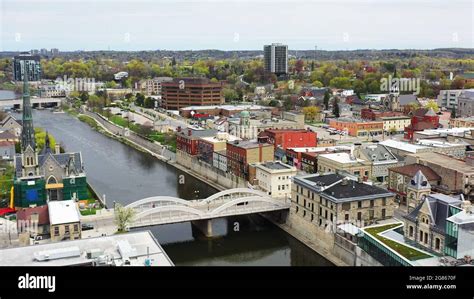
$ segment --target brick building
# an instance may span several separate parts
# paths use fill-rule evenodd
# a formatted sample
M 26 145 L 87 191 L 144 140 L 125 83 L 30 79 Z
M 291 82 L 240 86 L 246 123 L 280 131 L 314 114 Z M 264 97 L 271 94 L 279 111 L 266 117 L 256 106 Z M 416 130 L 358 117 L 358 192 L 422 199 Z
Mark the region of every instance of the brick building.
M 426 129 L 434 129 L 439 127 L 439 116 L 435 113 L 433 109 L 420 108 L 415 111 L 412 116 L 411 120 L 411 124 L 405 128 L 405 132 L 404 137 L 406 139 L 413 140 L 414 132 L 418 131 L 422 131 Z
M 346 131 L 350 136 L 357 137 L 369 136 L 370 135 L 374 136 L 382 134 L 383 130 L 383 121 L 359 121 L 354 119 L 344 118 L 339 118 L 337 119 L 331 119 L 329 123 L 330 127 L 334 128 L 334 129 L 342 131 Z
M 199 128 L 193 128 L 191 127 L 184 129 L 178 126 L 176 135 L 177 149 L 178 150 L 185 152 L 190 155 L 199 155 L 199 148 L 198 143 L 201 137 L 208 137 L 213 136 L 217 134 L 217 130 L 207 130 Z
M 229 171 L 235 175 L 242 178 L 248 179 L 249 169 L 249 164 L 251 163 L 273 161 L 274 159 L 274 149 L 273 145 L 265 143 L 261 143 L 254 141 L 235 141 L 233 142 L 228 142 L 226 150 L 227 162 L 227 166 Z
M 162 82 L 161 86 L 162 92 L 162 107 L 168 110 L 178 110 L 181 108 L 190 106 L 219 105 L 224 103 L 224 99 L 221 92 L 222 90 L 222 84 L 210 82 L 210 80 L 205 78 L 176 78 L 169 82 Z
M 279 147 L 285 149 L 291 147 L 317 147 L 317 133 L 310 130 L 298 129 L 267 129 L 259 134 L 258 138 L 260 142 L 266 142 L 274 145 L 275 148 Z

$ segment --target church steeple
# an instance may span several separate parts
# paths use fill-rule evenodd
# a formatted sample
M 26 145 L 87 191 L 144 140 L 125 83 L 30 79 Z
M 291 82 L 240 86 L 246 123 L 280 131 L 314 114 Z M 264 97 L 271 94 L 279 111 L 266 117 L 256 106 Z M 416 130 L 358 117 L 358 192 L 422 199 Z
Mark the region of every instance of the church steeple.
M 28 74 L 26 64 L 24 61 L 23 68 L 23 105 L 22 124 L 21 145 L 21 149 L 24 151 L 29 145 L 35 151 L 35 136 L 33 124 L 31 106 L 29 90 L 28 78 Z

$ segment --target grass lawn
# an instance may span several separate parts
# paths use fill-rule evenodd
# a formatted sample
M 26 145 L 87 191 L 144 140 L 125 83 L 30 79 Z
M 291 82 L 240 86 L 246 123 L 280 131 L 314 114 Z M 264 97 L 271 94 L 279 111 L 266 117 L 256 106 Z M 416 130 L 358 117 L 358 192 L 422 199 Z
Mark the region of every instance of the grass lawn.
M 147 136 L 151 139 L 158 142 L 163 145 L 167 145 L 171 151 L 176 152 L 176 137 L 174 134 L 164 133 L 155 132 Z
M 83 122 L 84 122 L 93 128 L 97 128 L 98 126 L 98 125 L 94 119 L 88 116 L 84 115 L 81 115 L 77 118 L 80 120 Z
M 96 210 L 98 209 L 83 209 L 85 210 L 80 210 L 80 212 L 82 216 L 94 215 L 96 214 Z
M 400 225 L 398 222 L 394 224 L 390 224 L 382 226 L 366 228 L 365 232 L 369 234 L 389 247 L 395 251 L 409 260 L 412 261 L 424 258 L 432 257 L 424 253 L 413 248 L 409 247 L 405 245 L 379 235 L 379 233 L 392 229 Z
M 125 119 L 117 115 L 114 115 L 109 118 L 110 121 L 118 125 L 123 127 L 127 127 L 129 123 L 128 120 Z

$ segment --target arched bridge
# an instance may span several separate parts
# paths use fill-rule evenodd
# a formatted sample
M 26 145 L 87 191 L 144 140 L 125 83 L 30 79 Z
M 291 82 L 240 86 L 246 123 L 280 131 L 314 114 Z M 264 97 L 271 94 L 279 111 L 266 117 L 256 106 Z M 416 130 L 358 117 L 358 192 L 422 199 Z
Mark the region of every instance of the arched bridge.
M 180 198 L 165 196 L 161 196 L 151 197 L 139 200 L 126 206 L 135 209 L 136 214 L 130 228 L 192 221 L 207 220 L 229 216 L 268 212 L 289 209 L 290 205 L 287 201 L 272 198 L 260 191 L 246 188 L 236 188 L 219 192 L 207 198 L 199 200 L 185 200 Z

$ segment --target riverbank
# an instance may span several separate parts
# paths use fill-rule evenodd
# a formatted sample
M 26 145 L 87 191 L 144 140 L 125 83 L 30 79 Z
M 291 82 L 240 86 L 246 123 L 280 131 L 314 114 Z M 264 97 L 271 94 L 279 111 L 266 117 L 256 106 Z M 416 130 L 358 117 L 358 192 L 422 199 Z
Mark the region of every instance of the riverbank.
M 160 160 L 161 161 L 173 166 L 177 169 L 184 172 L 209 185 L 215 189 L 219 191 L 226 190 L 226 187 L 216 183 L 208 180 L 202 175 L 184 166 L 179 164 L 174 160 L 158 154 L 139 144 L 131 140 L 123 135 L 119 135 L 109 130 L 104 124 L 88 114 L 79 114 L 78 117 L 80 120 L 86 123 L 99 132 L 107 136 L 123 143 L 143 152 L 147 153 Z M 110 124 L 123 129 L 117 125 L 110 122 Z M 96 124 L 95 127 L 91 122 L 92 119 Z M 81 119 L 81 115 L 82 116 L 86 117 Z
M 227 188 L 221 185 L 207 179 L 202 175 L 180 164 L 176 163 L 176 161 L 169 159 L 157 154 L 141 145 L 128 139 L 126 136 L 115 134 L 111 131 L 101 122 L 96 119 L 97 115 L 95 117 L 84 114 L 81 114 L 95 121 L 97 125 L 96 130 L 111 138 L 115 139 L 136 149 L 149 154 L 168 164 L 173 166 L 177 169 L 186 173 L 205 183 L 219 191 L 226 190 Z M 271 223 L 272 223 L 306 246 L 332 263 L 337 266 L 348 266 L 347 264 L 331 252 L 322 246 L 314 242 L 308 238 L 302 235 L 295 229 L 286 224 L 277 223 L 266 217 Z M 118 127 L 117 125 L 109 122 L 112 125 Z M 90 123 L 88 120 L 87 123 L 93 127 Z

